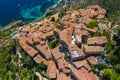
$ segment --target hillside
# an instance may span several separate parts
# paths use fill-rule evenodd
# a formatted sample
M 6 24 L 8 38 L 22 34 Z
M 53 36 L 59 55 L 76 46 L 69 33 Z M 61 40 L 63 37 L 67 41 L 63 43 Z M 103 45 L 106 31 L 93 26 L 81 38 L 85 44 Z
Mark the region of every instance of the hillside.
M 0 80 L 40 80 L 40 75 L 43 80 L 56 80 L 57 78 L 60 80 L 72 80 L 76 78 L 83 80 L 120 80 L 120 8 L 119 3 L 120 5 L 120 0 L 80 0 L 62 0 L 53 7 L 49 8 L 46 13 L 44 17 L 40 20 L 31 22 L 20 27 L 16 26 L 6 30 L 6 31 L 1 30 L 0 33 L 0 70 Z M 55 79 L 49 79 L 53 77 Z

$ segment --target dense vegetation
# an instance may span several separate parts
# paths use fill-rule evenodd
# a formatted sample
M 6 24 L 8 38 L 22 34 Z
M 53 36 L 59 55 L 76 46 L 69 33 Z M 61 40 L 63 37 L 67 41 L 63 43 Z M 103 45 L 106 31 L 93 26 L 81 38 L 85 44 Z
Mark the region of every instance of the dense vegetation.
M 10 34 L 15 30 L 17 29 L 11 29 L 5 32 L 1 32 L 0 35 L 0 44 L 3 46 L 0 46 L 0 80 L 20 80 L 18 79 L 23 80 L 39 80 L 37 76 L 36 77 L 35 72 L 37 72 L 42 73 L 40 74 L 44 76 L 47 77 L 45 71 L 46 73 L 46 66 L 41 62 L 40 64 L 36 64 L 32 59 L 32 58 L 25 53 L 19 45 L 16 39 L 14 39 L 10 38 Z M 18 54 L 17 55 L 18 51 L 20 53 L 22 57 L 20 58 Z
M 117 34 L 113 36 L 113 39 L 110 39 L 110 37 L 107 38 L 109 39 L 108 42 L 105 47 L 105 51 L 104 54 L 105 52 L 104 57 L 105 61 L 109 64 L 111 64 L 112 69 L 105 68 L 103 71 L 104 73 L 103 79 L 101 80 L 120 80 L 120 34 L 119 33 L 120 29 L 118 25 Z
M 120 36 L 119 32 L 120 28 L 118 29 L 117 30 L 117 34 L 113 36 L 113 39 L 111 39 L 111 35 L 110 31 L 108 31 L 104 30 L 102 33 L 98 32 L 93 35 L 94 36 L 106 36 L 108 39 L 108 41 L 106 45 L 105 44 L 105 49 L 101 54 L 101 55 L 106 62 L 106 64 L 99 64 L 97 67 L 99 70 L 99 71 L 98 70 L 97 72 L 92 65 L 92 67 L 94 72 L 98 74 L 100 74 L 100 72 L 98 72 L 101 71 L 103 71 L 103 76 L 99 78 L 101 78 L 101 80 L 119 80 L 120 78 L 120 40 L 119 36 Z
M 105 44 L 105 49 L 101 54 L 101 55 L 106 62 L 106 64 L 100 64 L 96 67 L 99 69 L 103 71 L 103 76 L 99 78 L 101 78 L 101 80 L 119 80 L 120 78 L 120 42 L 119 44 L 120 39 L 119 36 L 120 36 L 119 32 L 120 28 L 118 29 L 117 30 L 117 34 L 113 36 L 113 39 L 111 39 L 111 37 L 110 33 L 111 35 L 110 31 L 108 31 L 104 30 L 102 33 L 98 32 L 92 36 L 106 36 L 108 39 L 108 41 L 106 45 Z M 98 74 L 101 72 L 95 70 L 93 66 L 92 67 L 94 72 Z

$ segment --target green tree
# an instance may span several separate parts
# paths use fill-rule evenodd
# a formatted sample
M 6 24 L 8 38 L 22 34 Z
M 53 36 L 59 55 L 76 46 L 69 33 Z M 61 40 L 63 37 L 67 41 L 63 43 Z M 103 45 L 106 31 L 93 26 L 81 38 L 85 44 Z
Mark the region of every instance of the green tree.
M 120 35 L 120 26 L 118 26 L 117 30 L 117 34 Z
M 119 75 L 116 80 L 120 80 L 120 73 Z
M 117 65 L 114 65 L 115 70 L 119 73 L 120 73 L 120 64 L 115 64 Z
M 46 70 L 47 68 L 47 66 L 43 63 L 45 62 L 41 62 L 40 61 L 39 66 L 41 70 Z
M 104 69 L 103 71 L 104 73 L 103 80 L 116 80 L 119 75 L 114 71 L 111 69 Z
M 106 62 L 108 62 L 114 65 L 118 62 L 118 60 L 117 56 L 111 54 L 109 55 L 105 58 Z
M 115 52 L 113 51 L 116 46 L 116 41 L 112 40 L 108 40 L 107 44 L 105 45 L 105 49 L 107 54 L 111 53 L 112 54 Z
M 106 36 L 109 41 L 111 37 L 110 31 L 106 30 L 103 30 L 103 36 Z

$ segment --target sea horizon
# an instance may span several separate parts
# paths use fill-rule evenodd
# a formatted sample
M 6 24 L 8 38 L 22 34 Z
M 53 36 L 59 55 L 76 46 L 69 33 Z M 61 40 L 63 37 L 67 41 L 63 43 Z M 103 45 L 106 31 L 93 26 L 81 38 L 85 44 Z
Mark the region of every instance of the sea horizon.
M 0 16 L 0 27 L 2 27 L 12 22 L 13 21 L 17 20 L 28 21 L 32 21 L 38 19 L 40 19 L 44 14 L 49 7 L 51 7 L 56 4 L 59 0 L 35 0 L 37 1 L 33 0 L 28 0 L 30 1 L 26 0 L 16 0 L 12 1 L 8 0 L 4 0 L 0 1 L 0 11 L 1 9 Z

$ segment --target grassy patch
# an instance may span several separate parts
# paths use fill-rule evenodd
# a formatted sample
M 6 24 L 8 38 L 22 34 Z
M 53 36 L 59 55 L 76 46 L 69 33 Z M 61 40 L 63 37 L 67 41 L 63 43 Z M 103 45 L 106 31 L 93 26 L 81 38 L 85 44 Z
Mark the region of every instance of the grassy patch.
M 50 49 L 53 49 L 59 45 L 60 41 L 60 39 L 58 37 L 54 36 L 50 36 L 48 39 L 48 44 Z
M 96 27 L 98 27 L 98 23 L 96 22 L 90 22 L 87 26 L 87 27 L 92 29 Z
M 55 27 L 61 30 L 63 30 L 63 26 L 62 28 L 59 24 L 58 26 L 58 23 L 55 23 Z

